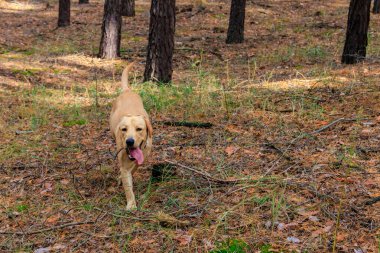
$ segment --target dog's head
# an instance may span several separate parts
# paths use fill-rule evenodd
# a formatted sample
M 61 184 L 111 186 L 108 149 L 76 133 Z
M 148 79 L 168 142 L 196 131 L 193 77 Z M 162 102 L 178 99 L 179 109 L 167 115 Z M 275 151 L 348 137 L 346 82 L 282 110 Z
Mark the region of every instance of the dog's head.
M 135 161 L 137 165 L 141 165 L 144 160 L 144 156 L 142 150 L 147 146 L 147 142 L 151 142 L 152 134 L 152 127 L 149 119 L 143 116 L 137 115 L 139 116 L 126 116 L 122 118 L 116 130 L 116 134 L 118 141 L 122 143 L 122 146 L 126 151 L 130 160 Z

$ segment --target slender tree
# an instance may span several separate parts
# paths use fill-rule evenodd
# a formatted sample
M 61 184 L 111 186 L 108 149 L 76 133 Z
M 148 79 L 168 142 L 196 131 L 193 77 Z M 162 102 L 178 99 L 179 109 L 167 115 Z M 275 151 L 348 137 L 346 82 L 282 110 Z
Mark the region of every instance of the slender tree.
M 121 0 L 122 5 L 121 10 L 121 15 L 124 16 L 131 17 L 135 16 L 135 0 Z
M 376 14 L 380 13 L 380 0 L 374 0 L 373 10 L 372 10 L 374 14 Z
M 353 64 L 361 61 L 365 59 L 366 53 L 366 49 L 368 42 L 367 38 L 368 34 L 368 30 L 370 17 L 370 10 L 371 0 L 351 0 L 349 9 L 347 27 L 346 38 L 343 52 L 341 62 L 347 64 Z
M 70 24 L 70 0 L 59 0 L 59 4 L 58 23 L 58 27 L 62 27 L 69 26 Z
M 172 78 L 172 62 L 174 47 L 175 21 L 175 0 L 152 0 L 150 15 L 149 37 L 148 40 L 147 55 L 144 76 L 145 81 L 151 80 L 166 83 L 170 82 Z
M 112 59 L 120 56 L 121 27 L 122 23 L 121 12 L 120 14 L 121 0 L 106 0 L 104 6 L 104 11 L 102 27 L 102 33 L 99 52 L 99 57 L 101 58 Z
M 89 0 L 79 0 L 79 2 L 77 3 L 82 4 L 88 4 L 89 2 Z
M 231 5 L 229 23 L 226 42 L 228 44 L 238 43 L 242 43 L 244 40 L 244 30 L 245 12 L 246 0 L 231 0 Z

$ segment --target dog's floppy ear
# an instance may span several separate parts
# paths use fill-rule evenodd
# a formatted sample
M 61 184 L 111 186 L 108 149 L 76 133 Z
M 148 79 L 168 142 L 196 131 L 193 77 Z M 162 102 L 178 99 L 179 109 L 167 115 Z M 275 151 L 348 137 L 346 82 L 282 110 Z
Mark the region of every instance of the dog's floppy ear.
M 144 117 L 144 118 L 146 125 L 147 129 L 148 137 L 152 138 L 153 130 L 151 123 L 148 117 Z

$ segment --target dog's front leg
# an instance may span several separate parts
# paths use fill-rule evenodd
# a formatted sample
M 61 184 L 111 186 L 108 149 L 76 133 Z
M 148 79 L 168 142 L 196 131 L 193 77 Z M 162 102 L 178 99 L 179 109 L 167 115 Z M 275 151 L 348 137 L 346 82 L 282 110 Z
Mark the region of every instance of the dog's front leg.
M 126 170 L 122 169 L 121 172 L 121 178 L 125 192 L 127 200 L 127 210 L 136 209 L 136 203 L 135 196 L 133 190 L 133 185 L 132 174 L 130 170 Z
M 122 159 L 120 160 L 123 160 L 120 164 L 121 164 L 121 178 L 123 186 L 123 187 L 125 191 L 127 202 L 127 210 L 136 209 L 136 203 L 135 196 L 133 190 L 133 186 L 132 173 L 134 166 L 135 165 Z

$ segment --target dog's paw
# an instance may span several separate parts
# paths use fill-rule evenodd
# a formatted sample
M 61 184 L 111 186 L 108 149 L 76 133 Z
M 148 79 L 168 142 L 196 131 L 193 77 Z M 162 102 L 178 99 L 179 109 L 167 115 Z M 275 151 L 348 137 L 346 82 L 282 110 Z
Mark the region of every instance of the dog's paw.
M 135 201 L 131 201 L 127 203 L 127 205 L 126 209 L 129 210 L 133 210 L 137 209 L 136 202 Z

